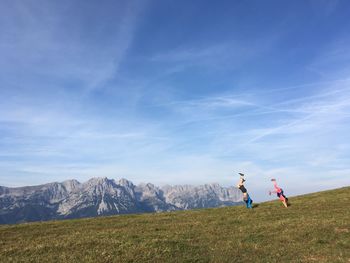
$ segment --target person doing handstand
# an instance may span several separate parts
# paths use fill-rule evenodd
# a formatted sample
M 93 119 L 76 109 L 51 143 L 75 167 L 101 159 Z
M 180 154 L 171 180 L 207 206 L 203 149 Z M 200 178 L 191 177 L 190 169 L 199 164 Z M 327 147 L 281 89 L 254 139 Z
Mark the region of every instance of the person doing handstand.
M 276 193 L 278 198 L 282 201 L 283 205 L 287 208 L 289 204 L 288 203 L 288 199 L 284 194 L 283 189 L 279 188 L 277 184 L 276 179 L 271 179 L 271 181 L 272 181 L 274 185 L 274 189 L 273 191 L 269 191 L 270 196 L 272 192 L 273 193 Z
M 247 190 L 244 185 L 245 179 L 244 180 L 244 175 L 243 173 L 239 173 L 240 177 L 239 183 L 237 185 L 238 188 L 242 191 L 243 195 L 243 200 L 246 204 L 247 209 L 248 208 L 252 208 L 252 205 L 253 201 L 250 197 L 247 191 Z

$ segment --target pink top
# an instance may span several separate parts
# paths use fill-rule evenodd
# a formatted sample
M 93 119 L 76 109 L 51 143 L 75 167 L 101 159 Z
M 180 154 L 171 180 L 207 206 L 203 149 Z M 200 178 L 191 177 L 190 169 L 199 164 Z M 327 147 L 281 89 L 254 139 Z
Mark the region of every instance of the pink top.
M 276 193 L 281 193 L 282 191 L 282 189 L 278 187 L 276 181 L 272 182 L 274 183 L 274 186 L 275 190 L 271 192 Z

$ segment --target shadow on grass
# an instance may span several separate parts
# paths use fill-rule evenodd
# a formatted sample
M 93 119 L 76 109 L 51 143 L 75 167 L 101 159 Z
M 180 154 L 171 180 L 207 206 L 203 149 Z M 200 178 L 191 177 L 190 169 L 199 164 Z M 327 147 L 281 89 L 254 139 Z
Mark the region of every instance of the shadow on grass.
M 259 204 L 254 204 L 253 203 L 252 208 L 256 208 L 259 207 Z

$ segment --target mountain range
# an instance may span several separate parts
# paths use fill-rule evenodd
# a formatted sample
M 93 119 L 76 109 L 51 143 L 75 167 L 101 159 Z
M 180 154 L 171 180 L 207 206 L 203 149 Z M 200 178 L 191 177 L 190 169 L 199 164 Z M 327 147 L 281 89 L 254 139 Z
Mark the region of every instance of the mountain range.
M 74 218 L 91 217 L 109 215 L 152 212 L 157 212 L 203 208 L 226 206 L 231 206 L 241 204 L 242 198 L 241 192 L 237 188 L 231 187 L 222 187 L 218 184 L 207 184 L 198 186 L 186 185 L 167 186 L 159 187 L 149 183 L 136 185 L 126 179 L 116 180 L 105 178 L 93 178 L 83 183 L 73 180 L 50 183 L 42 185 L 12 188 L 0 186 L 0 224 L 9 224 L 25 222 L 41 221 Z

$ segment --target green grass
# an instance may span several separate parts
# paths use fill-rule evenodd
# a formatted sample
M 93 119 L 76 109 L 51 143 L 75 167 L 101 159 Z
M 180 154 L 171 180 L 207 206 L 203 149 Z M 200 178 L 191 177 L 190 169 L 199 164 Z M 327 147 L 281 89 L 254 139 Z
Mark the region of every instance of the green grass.
M 279 201 L 262 203 L 252 210 L 241 207 L 232 207 L 152 214 L 117 216 L 14 225 L 0 226 L 0 262 L 350 262 L 350 187 L 291 198 L 292 207 L 285 209 Z

